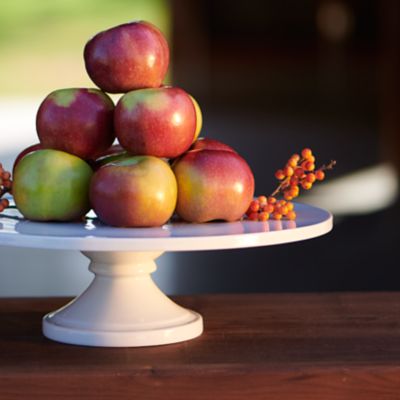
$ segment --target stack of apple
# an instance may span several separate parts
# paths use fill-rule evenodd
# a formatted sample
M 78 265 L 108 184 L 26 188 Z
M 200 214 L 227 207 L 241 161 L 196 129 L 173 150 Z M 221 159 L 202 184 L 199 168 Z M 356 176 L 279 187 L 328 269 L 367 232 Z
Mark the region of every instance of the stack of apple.
M 227 145 L 212 139 L 198 139 L 202 124 L 202 116 L 197 101 L 182 89 L 163 85 L 169 62 L 169 48 L 166 40 L 160 31 L 150 23 L 141 21 L 120 25 L 99 33 L 89 40 L 84 49 L 85 66 L 90 77 L 100 89 L 77 88 L 56 90 L 48 95 L 40 105 L 37 115 L 37 131 L 40 142 L 21 152 L 14 164 L 13 196 L 17 207 L 26 218 L 38 221 L 70 221 L 83 218 L 91 208 L 105 224 L 123 227 L 141 227 L 158 226 L 167 222 L 175 213 L 185 221 L 199 223 L 214 220 L 234 221 L 240 219 L 246 211 L 254 195 L 254 177 L 246 161 Z M 116 106 L 106 93 L 122 93 Z

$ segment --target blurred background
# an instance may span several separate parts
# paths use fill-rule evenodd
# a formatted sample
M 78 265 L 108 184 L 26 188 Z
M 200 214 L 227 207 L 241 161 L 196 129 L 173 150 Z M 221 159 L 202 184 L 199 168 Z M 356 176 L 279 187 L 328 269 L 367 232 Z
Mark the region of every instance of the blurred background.
M 335 216 L 335 229 L 327 236 L 303 242 L 262 248 L 224 251 L 167 254 L 159 259 L 155 280 L 169 294 L 219 292 L 288 291 L 400 290 L 397 249 L 400 243 L 398 229 L 400 223 L 398 186 L 400 165 L 400 3 L 396 0 L 308 0 L 292 1 L 249 0 L 244 3 L 225 0 L 112 0 L 61 0 L 53 1 L 15 0 L 3 5 L 0 15 L 0 160 L 8 169 L 22 149 L 36 142 L 35 115 L 41 101 L 52 90 L 65 87 L 93 87 L 84 69 L 82 51 L 86 41 L 98 31 L 135 19 L 148 20 L 158 26 L 168 38 L 172 55 L 168 81 L 187 90 L 198 100 L 203 112 L 204 125 L 202 135 L 225 141 L 237 150 L 249 163 L 255 174 L 257 194 L 270 194 L 275 187 L 274 171 L 285 163 L 289 156 L 305 147 L 312 147 L 319 165 L 335 158 L 338 166 L 328 174 L 327 180 L 300 197 L 300 201 L 329 209 Z M 0 244 L 0 296 L 78 295 L 88 284 L 92 276 L 87 270 L 88 261 L 79 253 L 6 248 Z

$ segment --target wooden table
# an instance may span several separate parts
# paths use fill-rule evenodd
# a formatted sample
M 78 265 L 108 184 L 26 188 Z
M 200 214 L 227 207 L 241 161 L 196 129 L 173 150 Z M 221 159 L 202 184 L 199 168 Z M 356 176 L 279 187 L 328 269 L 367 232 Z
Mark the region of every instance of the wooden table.
M 400 399 L 400 293 L 333 293 L 328 294 L 290 294 L 210 295 L 176 298 L 181 304 L 199 311 L 206 317 L 205 333 L 197 339 L 172 345 L 141 348 L 95 348 L 65 345 L 45 339 L 41 333 L 41 316 L 65 303 L 67 299 L 0 299 L 0 399 L 176 399 L 252 399 L 288 399 L 292 400 L 369 399 Z

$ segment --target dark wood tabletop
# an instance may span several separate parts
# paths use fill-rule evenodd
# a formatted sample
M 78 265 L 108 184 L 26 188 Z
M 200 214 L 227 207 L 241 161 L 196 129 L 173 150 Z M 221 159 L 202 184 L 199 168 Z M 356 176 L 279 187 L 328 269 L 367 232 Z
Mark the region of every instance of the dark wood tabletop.
M 0 399 L 190 399 L 288 399 L 293 400 L 400 399 L 400 293 L 325 293 L 312 294 L 207 295 L 175 298 L 178 303 L 201 312 L 205 321 L 205 333 L 197 339 L 176 344 L 142 348 L 96 348 L 61 344 L 45 339 L 41 333 L 41 319 L 44 314 L 65 304 L 66 298 L 32 299 L 0 299 Z

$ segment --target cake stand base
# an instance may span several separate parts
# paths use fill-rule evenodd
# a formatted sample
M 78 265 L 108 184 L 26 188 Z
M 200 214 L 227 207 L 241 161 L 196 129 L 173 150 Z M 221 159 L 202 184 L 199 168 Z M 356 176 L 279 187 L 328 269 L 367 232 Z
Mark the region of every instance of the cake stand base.
M 154 283 L 150 274 L 156 270 L 155 259 L 160 256 L 163 252 L 83 252 L 91 261 L 89 268 L 95 275 L 91 284 L 82 294 L 60 309 L 46 315 L 43 319 L 43 333 L 47 338 L 60 342 L 79 345 L 113 347 L 131 347 L 161 345 L 189 340 L 201 335 L 203 328 L 203 321 L 201 315 L 177 305 L 162 292 Z

